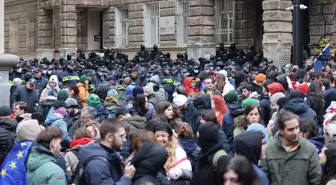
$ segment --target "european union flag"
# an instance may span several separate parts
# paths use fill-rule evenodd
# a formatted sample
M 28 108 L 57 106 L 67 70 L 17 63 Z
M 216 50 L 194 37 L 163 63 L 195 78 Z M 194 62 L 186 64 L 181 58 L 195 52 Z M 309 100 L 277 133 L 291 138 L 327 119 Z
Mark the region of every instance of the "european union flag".
M 331 57 L 330 46 L 330 44 L 328 44 L 319 55 L 315 61 L 314 61 L 313 65 L 315 70 L 318 71 L 322 71 L 322 68 L 326 66 L 328 63 Z
M 17 142 L 15 145 L 8 154 L 5 159 L 1 167 L 0 172 L 0 184 L 3 185 L 27 185 L 28 183 L 26 176 L 26 169 L 25 162 L 26 160 L 29 156 L 30 148 L 34 145 L 36 144 L 31 141 L 20 141 L 22 142 Z

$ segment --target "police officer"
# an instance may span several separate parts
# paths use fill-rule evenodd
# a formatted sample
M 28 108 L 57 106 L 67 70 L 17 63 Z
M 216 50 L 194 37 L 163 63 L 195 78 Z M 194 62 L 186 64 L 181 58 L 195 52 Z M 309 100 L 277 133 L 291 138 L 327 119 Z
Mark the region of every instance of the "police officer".
M 72 85 L 76 85 L 78 83 L 79 79 L 79 78 L 78 74 L 74 71 L 75 65 L 74 61 L 68 61 L 66 65 L 66 70 L 64 71 L 62 76 L 63 76 L 62 80 L 63 84 L 68 86 Z

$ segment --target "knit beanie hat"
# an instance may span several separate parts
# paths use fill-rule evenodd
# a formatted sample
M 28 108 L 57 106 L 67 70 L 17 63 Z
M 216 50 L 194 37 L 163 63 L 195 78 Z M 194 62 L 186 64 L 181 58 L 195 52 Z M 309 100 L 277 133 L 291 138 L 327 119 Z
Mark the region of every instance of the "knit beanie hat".
M 245 110 L 248 106 L 249 105 L 259 105 L 259 100 L 252 98 L 248 98 L 244 100 L 243 99 L 242 105 Z
M 289 100 L 296 98 L 299 98 L 304 99 L 304 95 L 302 91 L 298 90 L 294 90 L 296 91 L 291 92 L 289 96 Z
M 100 106 L 100 100 L 99 96 L 98 96 L 95 94 L 90 94 L 87 98 L 86 96 L 86 101 L 87 105 L 92 107 L 97 108 Z
M 69 96 L 69 95 L 68 91 L 64 90 L 60 90 L 57 95 L 57 100 L 59 101 L 63 101 L 64 102 Z
M 12 114 L 12 109 L 8 106 L 1 106 L 0 109 L 0 116 L 3 117 L 8 116 Z
M 79 106 L 77 100 L 73 98 L 68 98 L 65 102 L 65 107 L 68 108 L 79 108 Z
M 32 112 L 31 118 L 36 120 L 40 122 L 44 122 L 46 118 L 45 119 L 45 115 L 44 117 L 43 114 L 39 112 L 34 112 L 33 114 Z
M 267 132 L 265 127 L 259 123 L 254 123 L 250 125 L 249 125 L 246 131 L 253 131 L 251 130 L 256 131 L 261 131 L 264 135 L 264 140 L 267 145 L 269 141 L 268 138 Z
M 89 79 L 88 78 L 86 75 L 82 75 L 80 78 L 80 82 L 84 82 Z
M 266 75 L 262 74 L 263 73 L 259 73 L 256 77 L 256 81 L 257 83 L 261 83 L 265 81 L 266 79 Z
M 225 93 L 224 99 L 227 104 L 231 104 L 235 102 L 238 102 L 238 95 L 236 91 L 234 90 L 229 91 L 226 95 Z
M 37 137 L 39 133 L 43 130 L 41 126 L 39 124 L 37 120 L 26 120 L 19 123 L 16 130 L 16 134 L 19 140 L 32 140 L 30 141 L 36 140 Z
M 144 94 L 144 90 L 143 87 L 137 86 L 135 86 L 132 91 L 133 96 L 134 98 L 139 94 Z
M 113 97 L 117 99 L 120 99 L 118 92 L 114 89 L 110 89 L 107 94 L 107 97 Z
M 188 100 L 186 96 L 181 94 L 174 93 L 173 95 L 174 99 L 173 97 L 173 102 L 176 106 L 180 107 L 184 105 Z
M 154 127 L 154 133 L 158 131 L 163 131 L 168 133 L 170 137 L 171 136 L 173 135 L 172 128 L 166 123 L 158 123 L 160 124 L 156 124 Z
M 297 90 L 299 90 L 303 92 L 305 95 L 308 91 L 308 87 L 309 88 L 308 84 L 305 82 L 303 83 L 297 87 Z

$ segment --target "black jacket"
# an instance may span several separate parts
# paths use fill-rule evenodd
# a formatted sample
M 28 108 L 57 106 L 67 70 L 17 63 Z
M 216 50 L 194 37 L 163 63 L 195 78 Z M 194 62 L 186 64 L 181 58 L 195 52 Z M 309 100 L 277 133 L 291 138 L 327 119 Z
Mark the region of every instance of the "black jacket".
M 194 101 L 195 112 L 194 117 L 191 123 L 191 127 L 192 127 L 194 133 L 197 133 L 198 129 L 200 125 L 200 121 L 201 119 L 202 113 L 208 110 L 211 110 L 211 98 L 209 94 L 203 94 L 201 95 L 196 97 Z
M 7 154 L 15 144 L 15 134 L 18 123 L 16 120 L 17 119 L 10 119 L 6 120 L 0 120 L 0 167 Z
M 37 81 L 36 86 L 36 90 L 38 93 L 39 98 L 41 94 L 44 89 L 44 87 L 45 89 L 48 83 L 48 79 L 45 78 L 41 76 L 41 78 L 33 78 Z
M 309 107 L 316 112 L 317 118 L 317 123 L 321 126 L 324 120 L 324 118 L 325 112 L 324 105 L 317 95 L 308 95 L 308 96 L 305 102 L 308 106 Z M 323 99 L 323 96 L 322 97 Z
M 266 126 L 267 125 L 270 119 L 272 110 L 271 111 L 271 106 L 270 97 L 267 95 L 263 95 L 261 98 L 260 102 L 261 116 L 261 117 L 264 122 Z
M 131 162 L 134 166 L 136 170 L 135 174 L 132 180 L 134 182 L 141 178 L 145 176 L 149 176 L 156 177 L 159 171 L 163 169 L 168 157 L 168 153 L 166 149 L 163 148 L 159 145 L 149 140 L 146 140 L 146 141 L 143 145 L 138 152 L 135 153 L 133 158 Z
M 27 86 L 21 86 L 17 88 L 16 89 L 11 98 L 12 101 L 11 102 L 15 103 L 21 101 L 26 102 L 27 104 L 27 109 L 29 113 L 31 113 L 35 112 L 35 104 L 38 103 L 38 95 L 35 89 L 31 91 L 28 91 L 26 87 Z

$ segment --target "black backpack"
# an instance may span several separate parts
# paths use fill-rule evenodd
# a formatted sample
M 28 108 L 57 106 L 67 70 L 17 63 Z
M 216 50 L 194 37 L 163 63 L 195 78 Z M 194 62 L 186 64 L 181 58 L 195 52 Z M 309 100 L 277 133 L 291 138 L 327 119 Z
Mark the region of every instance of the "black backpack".
M 80 161 L 77 166 L 75 171 L 72 176 L 72 184 L 77 185 L 85 185 L 87 184 L 85 180 L 84 172 L 87 165 L 93 160 L 100 160 L 105 161 L 107 158 L 103 156 L 91 156 L 90 158 L 86 159 L 87 160 L 82 163 Z M 78 158 L 78 150 L 72 150 L 72 151 Z

